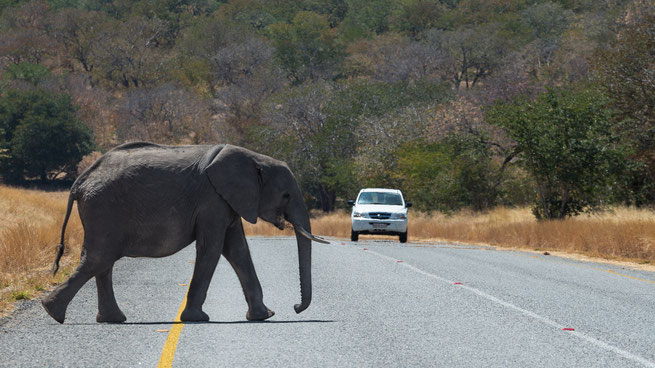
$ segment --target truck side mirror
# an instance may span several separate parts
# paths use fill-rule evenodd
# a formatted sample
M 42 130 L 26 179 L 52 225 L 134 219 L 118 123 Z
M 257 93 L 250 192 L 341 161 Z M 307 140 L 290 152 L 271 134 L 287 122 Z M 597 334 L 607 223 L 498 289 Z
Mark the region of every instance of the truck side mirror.
M 347 200 L 348 205 L 353 206 L 354 206 L 355 202 L 354 200 Z
M 406 202 L 405 207 L 408 208 L 412 207 L 412 202 Z

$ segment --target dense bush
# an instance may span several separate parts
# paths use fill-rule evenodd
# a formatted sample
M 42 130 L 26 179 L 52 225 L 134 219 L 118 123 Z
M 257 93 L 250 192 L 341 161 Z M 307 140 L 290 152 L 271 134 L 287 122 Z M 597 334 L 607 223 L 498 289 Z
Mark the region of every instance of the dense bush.
M 481 210 L 487 209 L 496 204 L 499 195 L 496 183 L 499 172 L 499 166 L 493 163 L 488 146 L 473 138 L 462 135 L 451 135 L 439 142 L 433 143 L 422 141 L 407 142 L 397 151 L 398 167 L 394 175 L 405 191 L 405 195 L 413 200 L 417 208 L 424 211 L 438 210 L 445 212 L 449 212 L 466 207 Z
M 43 91 L 11 91 L 0 98 L 0 149 L 4 153 L 0 160 L 0 173 L 5 181 L 19 182 L 27 178 L 37 177 L 44 181 L 51 179 L 62 173 L 75 174 L 77 163 L 92 150 L 93 142 L 90 132 L 77 118 L 69 97 L 65 95 L 58 95 Z
M 611 191 L 617 187 L 618 177 L 623 174 L 623 162 L 626 154 L 618 144 L 618 140 L 611 128 L 611 113 L 607 107 L 608 99 L 601 93 L 593 89 L 575 90 L 561 88 L 549 90 L 534 101 L 530 100 L 520 99 L 508 104 L 499 104 L 490 109 L 487 118 L 490 123 L 502 126 L 510 137 L 516 141 L 516 151 L 520 154 L 521 164 L 535 179 L 537 194 L 533 208 L 536 217 L 542 219 L 560 219 L 585 211 L 594 209 L 612 199 Z

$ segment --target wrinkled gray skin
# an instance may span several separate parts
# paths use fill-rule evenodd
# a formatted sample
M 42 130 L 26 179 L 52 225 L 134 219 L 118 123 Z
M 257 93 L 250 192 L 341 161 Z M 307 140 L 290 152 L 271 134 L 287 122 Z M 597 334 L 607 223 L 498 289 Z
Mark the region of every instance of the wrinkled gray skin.
M 54 266 L 56 272 L 63 248 L 64 232 L 73 201 L 77 200 L 79 213 L 85 232 L 80 264 L 67 281 L 60 285 L 43 300 L 43 307 L 57 321 L 63 324 L 68 304 L 79 290 L 90 278 L 95 277 L 98 291 L 98 322 L 121 322 L 126 320 L 115 299 L 112 284 L 112 267 L 120 257 L 165 257 L 173 254 L 195 241 L 197 257 L 184 311 L 181 315 L 182 321 L 208 321 L 209 317 L 202 309 L 211 279 L 221 255 L 231 264 L 239 278 L 248 305 L 247 320 L 264 320 L 275 314 L 264 305 L 261 286 L 255 271 L 242 226 L 241 217 L 252 223 L 256 223 L 258 217 L 282 229 L 286 220 L 295 226 L 297 238 L 302 301 L 294 308 L 299 314 L 311 303 L 311 231 L 308 213 L 293 175 L 285 163 L 240 147 L 228 145 L 202 146 L 164 146 L 142 142 L 120 145 L 104 155 L 80 176 L 72 186 L 68 210 L 62 231 L 62 244 Z

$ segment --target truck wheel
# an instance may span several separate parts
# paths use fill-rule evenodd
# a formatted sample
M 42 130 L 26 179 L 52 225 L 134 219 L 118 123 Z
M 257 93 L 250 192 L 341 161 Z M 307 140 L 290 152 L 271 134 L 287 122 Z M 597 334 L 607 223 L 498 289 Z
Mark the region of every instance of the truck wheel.
M 400 243 L 406 243 L 407 241 L 407 232 L 403 233 L 400 233 L 399 235 L 399 239 Z
M 355 231 L 351 231 L 351 241 L 357 242 L 358 240 L 359 233 Z

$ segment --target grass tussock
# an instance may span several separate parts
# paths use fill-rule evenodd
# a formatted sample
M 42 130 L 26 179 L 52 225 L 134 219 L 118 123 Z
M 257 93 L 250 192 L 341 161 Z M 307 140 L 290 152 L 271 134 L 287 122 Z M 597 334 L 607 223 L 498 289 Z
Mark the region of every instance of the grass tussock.
M 7 312 L 16 300 L 30 299 L 38 293 L 62 281 L 65 276 L 70 273 L 78 259 L 83 236 L 83 230 L 75 208 L 69 222 L 66 233 L 66 252 L 59 265 L 63 266 L 56 277 L 51 276 L 50 268 L 54 259 L 67 202 L 68 192 L 51 193 L 0 186 L 0 315 Z

